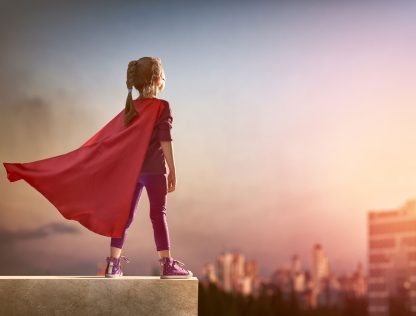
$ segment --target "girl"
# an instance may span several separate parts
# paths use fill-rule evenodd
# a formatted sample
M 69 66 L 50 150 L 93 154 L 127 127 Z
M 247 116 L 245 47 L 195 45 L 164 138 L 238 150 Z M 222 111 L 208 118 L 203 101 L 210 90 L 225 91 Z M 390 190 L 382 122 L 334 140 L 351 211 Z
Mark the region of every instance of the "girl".
M 167 193 L 175 191 L 176 181 L 176 174 L 173 151 L 171 131 L 173 118 L 168 101 L 156 98 L 156 94 L 164 90 L 166 77 L 159 58 L 145 57 L 128 63 L 127 77 L 128 94 L 125 109 L 125 122 L 127 126 L 137 114 L 135 104 L 146 101 L 151 103 L 162 102 L 164 106 L 161 114 L 153 130 L 147 152 L 138 178 L 134 196 L 131 205 L 130 216 L 121 238 L 111 237 L 110 257 L 107 257 L 106 277 L 118 277 L 123 275 L 120 264 L 121 257 L 128 263 L 128 257 L 120 256 L 127 232 L 135 213 L 137 202 L 140 198 L 143 188 L 146 187 L 150 205 L 150 216 L 153 227 L 155 243 L 159 255 L 160 271 L 161 278 L 189 278 L 193 276 L 192 272 L 183 268 L 183 263 L 171 257 L 169 234 L 166 218 Z M 132 87 L 136 88 L 140 94 L 136 100 L 132 99 Z M 165 160 L 170 168 L 166 180 L 166 169 Z
M 105 277 L 119 277 L 123 275 L 120 264 L 121 257 L 129 263 L 128 257 L 120 256 L 127 229 L 132 221 L 143 187 L 145 187 L 150 201 L 150 217 L 152 222 L 156 246 L 159 256 L 160 278 L 189 278 L 193 276 L 192 272 L 183 268 L 184 264 L 172 258 L 170 251 L 169 233 L 166 221 L 166 193 L 175 191 L 176 179 L 171 132 L 173 118 L 168 101 L 156 98 L 156 94 L 164 89 L 165 77 L 160 58 L 144 57 L 128 63 L 127 78 L 128 94 L 125 107 L 102 128 L 80 147 L 68 153 L 36 161 L 23 163 L 3 163 L 10 182 L 24 180 L 49 200 L 67 220 L 75 220 L 93 232 L 111 237 L 110 256 L 106 257 L 107 263 Z M 131 93 L 133 86 L 140 92 L 140 96 L 134 101 Z M 169 168 L 169 173 L 166 177 L 166 161 Z

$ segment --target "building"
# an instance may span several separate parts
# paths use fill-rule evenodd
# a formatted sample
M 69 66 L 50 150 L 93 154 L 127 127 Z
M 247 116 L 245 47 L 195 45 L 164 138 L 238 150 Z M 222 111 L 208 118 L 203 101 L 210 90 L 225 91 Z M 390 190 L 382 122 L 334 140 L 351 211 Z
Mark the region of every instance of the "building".
M 324 252 L 321 244 L 315 244 L 313 248 L 311 253 L 312 257 L 312 266 L 311 270 L 312 282 L 311 305 L 314 309 L 318 304 L 318 297 L 325 283 L 326 279 L 329 275 L 329 265 L 328 258 Z
M 233 292 L 234 290 L 233 285 L 235 284 L 235 280 L 233 280 L 233 278 L 236 274 L 234 262 L 234 254 L 229 252 L 222 253 L 217 259 L 218 272 L 221 285 L 222 289 L 227 292 Z
M 320 284 L 320 280 L 321 280 L 329 275 L 329 265 L 328 258 L 324 252 L 322 246 L 319 244 L 315 244 L 315 245 L 312 250 L 312 278 L 314 283 L 318 290 L 319 290 Z
M 357 269 L 353 274 L 351 278 L 351 291 L 355 297 L 362 297 L 366 295 L 367 295 L 367 283 L 366 279 L 364 275 L 363 267 L 361 263 L 359 263 L 357 267 Z
M 230 252 L 226 251 L 217 258 L 218 276 L 220 287 L 227 292 L 239 293 L 245 295 L 258 295 L 261 285 L 261 279 L 258 275 L 258 263 L 254 260 L 246 260 L 245 256 L 238 252 Z
M 301 293 L 305 290 L 306 286 L 305 274 L 302 270 L 302 268 L 301 261 L 299 256 L 295 254 L 295 255 L 292 256 L 291 265 L 291 269 L 292 287 L 293 291 L 297 293 Z
M 214 264 L 210 263 L 206 263 L 203 267 L 202 269 L 203 277 L 201 282 L 205 285 L 207 285 L 210 283 L 214 284 L 219 287 L 220 286 L 219 281 L 217 276 L 216 271 Z
M 416 315 L 416 200 L 409 200 L 401 207 L 393 210 L 371 211 L 368 214 L 368 260 L 369 264 L 368 289 L 368 316 L 375 316 L 390 315 L 391 310 L 390 301 L 390 297 L 398 297 L 403 300 L 403 305 L 412 315 Z

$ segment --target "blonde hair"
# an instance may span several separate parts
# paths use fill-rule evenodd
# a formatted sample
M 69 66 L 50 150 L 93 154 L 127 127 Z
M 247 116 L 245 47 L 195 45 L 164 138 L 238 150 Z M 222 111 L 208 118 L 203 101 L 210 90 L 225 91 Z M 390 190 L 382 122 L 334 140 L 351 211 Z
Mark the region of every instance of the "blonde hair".
M 160 58 L 154 57 L 142 57 L 141 59 L 135 60 L 129 62 L 127 70 L 127 78 L 126 83 L 128 89 L 136 88 L 139 92 L 141 97 L 145 98 L 155 96 L 157 92 L 157 87 L 154 83 L 154 80 L 161 76 L 163 70 Z M 131 91 L 129 91 L 126 101 L 125 110 L 125 125 L 127 126 L 131 121 L 138 114 L 134 106 Z

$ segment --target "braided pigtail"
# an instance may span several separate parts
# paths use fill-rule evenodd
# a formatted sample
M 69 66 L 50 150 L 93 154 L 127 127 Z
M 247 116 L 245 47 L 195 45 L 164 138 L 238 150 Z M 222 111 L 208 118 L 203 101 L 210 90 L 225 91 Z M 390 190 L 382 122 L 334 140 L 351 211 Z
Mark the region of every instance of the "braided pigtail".
M 127 126 L 131 121 L 138 113 L 135 108 L 133 103 L 132 94 L 132 89 L 135 83 L 137 61 L 135 60 L 128 63 L 127 76 L 126 84 L 128 89 L 128 93 L 125 106 L 125 117 L 124 115 L 125 122 L 125 126 Z

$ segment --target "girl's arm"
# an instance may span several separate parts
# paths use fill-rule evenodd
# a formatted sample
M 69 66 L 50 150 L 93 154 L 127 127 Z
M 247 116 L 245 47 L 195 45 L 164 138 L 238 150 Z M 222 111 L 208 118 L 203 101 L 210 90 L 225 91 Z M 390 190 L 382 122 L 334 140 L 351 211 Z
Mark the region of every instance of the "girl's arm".
M 173 146 L 172 141 L 160 141 L 161 147 L 163 151 L 165 158 L 169 168 L 168 181 L 168 192 L 171 192 L 175 190 L 176 182 L 176 173 L 174 161 Z
M 172 141 L 160 141 L 161 146 L 167 163 L 169 168 L 169 171 L 175 173 L 176 173 L 175 167 L 174 160 L 173 148 Z

